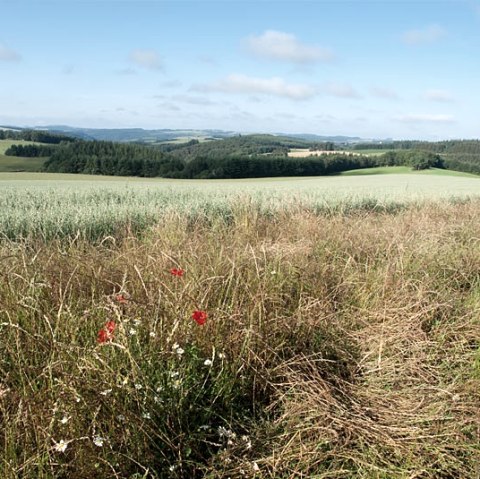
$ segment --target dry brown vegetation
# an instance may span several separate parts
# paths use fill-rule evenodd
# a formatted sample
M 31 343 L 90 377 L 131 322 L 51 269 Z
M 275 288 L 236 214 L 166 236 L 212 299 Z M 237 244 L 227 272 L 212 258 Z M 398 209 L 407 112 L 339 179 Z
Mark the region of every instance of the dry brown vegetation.
M 480 203 L 473 201 L 462 204 L 411 206 L 395 213 L 355 212 L 349 215 L 315 215 L 306 210 L 265 217 L 239 207 L 232 220 L 192 221 L 172 215 L 141 238 L 107 239 L 96 245 L 81 240 L 5 242 L 0 246 L 0 478 L 240 478 L 479 478 L 480 440 Z M 114 341 L 97 345 L 97 333 L 108 319 L 117 323 Z M 194 309 L 207 310 L 207 323 L 201 327 L 190 318 Z M 184 277 L 173 277 L 168 271 L 174 267 L 186 269 Z M 118 293 L 125 295 L 126 303 L 115 300 Z

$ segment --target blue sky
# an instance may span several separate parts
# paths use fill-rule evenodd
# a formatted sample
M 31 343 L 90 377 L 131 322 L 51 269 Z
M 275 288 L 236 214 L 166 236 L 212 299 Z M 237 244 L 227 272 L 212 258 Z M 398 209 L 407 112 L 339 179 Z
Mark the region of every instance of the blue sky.
M 368 138 L 478 138 L 480 134 L 480 1 L 381 1 L 265 0 L 247 1 L 225 0 L 212 1 L 72 0 L 0 0 L 2 23 L 0 31 L 0 124 L 28 125 L 63 124 L 86 127 L 211 128 L 249 132 L 256 131 L 360 136 Z

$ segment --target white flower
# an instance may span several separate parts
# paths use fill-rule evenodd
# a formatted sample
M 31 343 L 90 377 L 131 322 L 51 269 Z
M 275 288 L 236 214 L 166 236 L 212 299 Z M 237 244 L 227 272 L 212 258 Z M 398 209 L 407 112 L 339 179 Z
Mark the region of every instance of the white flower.
M 156 333 L 153 331 L 152 330 L 149 334 L 150 337 L 154 338 L 156 337 Z
M 204 361 L 204 365 L 207 366 L 212 366 L 213 362 L 211 361 L 213 360 L 207 359 Z
M 141 320 L 137 319 L 134 319 L 133 322 L 135 326 L 139 326 L 141 324 Z
M 136 335 L 137 333 L 137 332 L 134 328 L 130 328 L 129 331 L 129 335 L 132 336 Z
M 55 451 L 60 452 L 64 452 L 66 449 L 68 445 L 69 444 L 62 439 L 57 443 L 54 446 Z
M 100 392 L 100 395 L 106 396 L 113 391 L 111 390 L 113 389 L 107 389 L 105 390 Z
M 146 412 L 142 414 L 142 418 L 147 419 L 151 419 L 151 417 L 150 413 Z
M 61 424 L 65 424 L 69 421 L 70 417 L 71 416 L 65 416 L 67 415 L 63 416 L 61 420 L 60 421 Z
M 135 389 L 137 390 L 141 390 L 143 388 L 142 384 L 138 383 L 135 384 Z
M 172 347 L 172 351 L 176 353 L 176 354 L 180 356 L 184 354 L 184 349 L 180 347 L 181 346 L 177 343 L 175 343 Z
M 120 422 L 124 422 L 126 419 L 124 415 L 123 414 L 119 414 L 117 417 L 117 418 Z
M 225 354 L 220 352 L 219 354 L 218 352 L 218 355 L 219 359 L 223 359 L 225 358 Z
M 218 433 L 220 437 L 225 437 L 228 439 L 233 439 L 237 436 L 236 435 L 233 431 L 229 430 L 222 426 L 219 426 L 217 430 Z
M 175 371 L 171 371 L 173 372 L 170 372 L 170 376 L 171 378 L 175 378 L 179 376 L 179 372 Z
M 93 443 L 98 447 L 102 447 L 104 443 L 105 439 L 100 436 L 94 436 L 93 439 Z

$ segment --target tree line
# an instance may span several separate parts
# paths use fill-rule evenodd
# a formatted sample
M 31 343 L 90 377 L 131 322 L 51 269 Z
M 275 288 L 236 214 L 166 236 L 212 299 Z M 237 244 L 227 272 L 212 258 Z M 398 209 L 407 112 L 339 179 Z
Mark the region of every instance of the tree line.
M 336 174 L 343 171 L 381 166 L 408 166 L 414 169 L 443 168 L 480 174 L 480 161 L 475 149 L 480 142 L 468 142 L 462 150 L 462 143 L 448 142 L 425 149 L 416 148 L 406 149 L 390 149 L 381 155 L 373 156 L 343 153 L 296 158 L 288 156 L 289 147 L 311 145 L 304 141 L 267 135 L 253 135 L 206 142 L 191 141 L 183 144 L 166 144 L 159 146 L 147 146 L 143 144 L 76 140 L 45 144 L 14 145 L 5 152 L 13 156 L 32 157 L 48 157 L 44 164 L 44 171 L 122 176 L 185 178 L 236 178 L 290 176 L 312 176 Z M 423 142 L 410 142 L 409 145 L 424 146 Z

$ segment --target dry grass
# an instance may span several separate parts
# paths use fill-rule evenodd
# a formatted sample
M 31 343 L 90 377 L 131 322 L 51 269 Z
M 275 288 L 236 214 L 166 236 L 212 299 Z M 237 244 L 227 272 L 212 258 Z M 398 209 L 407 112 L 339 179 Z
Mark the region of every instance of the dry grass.
M 305 211 L 288 212 L 272 217 L 251 214 L 240 206 L 230 221 L 192 221 L 172 215 L 141 238 L 105 239 L 99 246 L 82 241 L 3 243 L 0 247 L 0 477 L 5 478 L 228 478 L 479 478 L 480 370 L 480 204 L 473 201 L 458 205 L 410 207 L 393 214 L 365 212 L 324 216 Z M 108 319 L 117 323 L 114 342 L 98 345 L 96 335 Z M 199 326 L 189 317 L 195 308 L 209 312 L 205 326 Z M 169 274 L 170 267 L 182 267 L 187 272 L 180 279 Z M 114 299 L 119 291 L 129 299 L 125 304 Z

